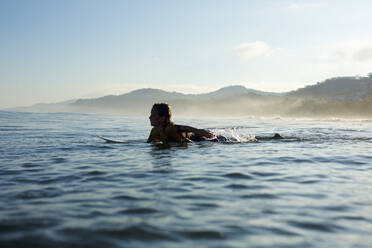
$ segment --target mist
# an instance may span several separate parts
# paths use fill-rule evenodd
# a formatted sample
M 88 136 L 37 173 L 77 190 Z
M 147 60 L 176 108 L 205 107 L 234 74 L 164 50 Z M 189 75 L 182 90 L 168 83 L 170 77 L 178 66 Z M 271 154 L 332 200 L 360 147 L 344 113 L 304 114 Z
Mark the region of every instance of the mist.
M 275 117 L 279 116 L 284 117 L 325 118 L 339 117 L 342 118 L 372 118 L 372 96 L 359 101 L 330 101 L 322 99 L 308 97 L 304 98 L 280 96 L 262 96 L 250 94 L 221 100 L 198 102 L 170 102 L 174 115 L 180 116 L 197 117 L 203 116 L 220 117 L 233 117 L 250 116 Z
M 372 73 L 365 77 L 336 77 L 286 93 L 272 93 L 248 89 L 241 85 L 229 86 L 206 94 L 186 94 L 155 89 L 141 89 L 120 95 L 109 95 L 98 98 L 72 100 L 64 102 L 51 104 L 37 104 L 30 107 L 9 109 L 15 111 L 92 113 L 111 114 L 148 115 L 154 103 L 165 102 L 169 103 L 173 111 L 173 115 L 179 117 L 191 117 L 195 118 L 206 117 L 238 117 L 245 116 L 282 117 L 331 118 L 335 117 L 346 118 L 372 118 Z

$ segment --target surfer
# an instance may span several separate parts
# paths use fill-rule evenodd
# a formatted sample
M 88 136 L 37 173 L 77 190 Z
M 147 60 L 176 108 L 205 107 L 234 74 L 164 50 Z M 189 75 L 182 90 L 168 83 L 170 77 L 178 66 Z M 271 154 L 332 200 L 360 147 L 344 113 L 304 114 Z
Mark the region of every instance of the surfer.
M 171 119 L 172 112 L 170 106 L 166 103 L 155 103 L 151 109 L 150 122 L 153 127 L 148 138 L 147 142 L 183 142 L 198 141 L 209 140 L 214 138 L 214 134 L 208 130 L 195 128 L 190 126 L 181 125 L 177 125 L 172 122 Z
M 149 116 L 150 122 L 153 127 L 148 138 L 147 143 L 154 142 L 178 142 L 207 141 L 214 141 L 225 142 L 229 140 L 225 137 L 220 135 L 214 135 L 211 131 L 204 129 L 199 129 L 194 127 L 182 125 L 178 125 L 174 124 L 171 120 L 172 112 L 170 106 L 166 103 L 155 103 L 152 107 L 151 111 L 151 115 Z M 256 139 L 263 139 L 261 140 L 270 139 L 281 139 L 282 135 L 276 134 L 272 137 L 256 137 Z

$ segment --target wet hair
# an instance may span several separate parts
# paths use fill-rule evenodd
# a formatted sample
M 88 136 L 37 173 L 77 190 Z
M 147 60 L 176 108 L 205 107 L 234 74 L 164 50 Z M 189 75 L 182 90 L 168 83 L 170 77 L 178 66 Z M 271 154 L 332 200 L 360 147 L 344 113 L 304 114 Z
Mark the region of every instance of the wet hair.
M 153 110 L 157 111 L 158 115 L 161 117 L 166 117 L 166 124 L 171 123 L 171 119 L 172 113 L 171 108 L 168 103 L 164 102 L 166 103 L 155 103 L 152 107 Z

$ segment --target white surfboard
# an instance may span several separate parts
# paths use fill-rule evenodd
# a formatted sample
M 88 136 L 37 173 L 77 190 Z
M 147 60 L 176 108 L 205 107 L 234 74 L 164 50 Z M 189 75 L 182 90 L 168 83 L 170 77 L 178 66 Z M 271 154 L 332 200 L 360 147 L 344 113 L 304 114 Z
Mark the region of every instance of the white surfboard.
M 103 140 L 107 143 L 127 143 L 124 141 L 114 140 L 106 138 L 101 136 L 96 136 L 99 138 Z

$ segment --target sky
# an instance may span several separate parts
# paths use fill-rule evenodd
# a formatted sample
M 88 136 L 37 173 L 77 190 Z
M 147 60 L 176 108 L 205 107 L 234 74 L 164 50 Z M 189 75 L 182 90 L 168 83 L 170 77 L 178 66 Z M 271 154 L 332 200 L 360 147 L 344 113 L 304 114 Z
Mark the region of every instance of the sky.
M 365 76 L 372 71 L 372 1 L 358 0 L 233 0 L 75 0 L 0 0 L 0 109 L 18 106 L 26 106 L 42 102 L 58 102 L 72 99 L 98 97 L 110 94 L 117 95 L 141 88 L 155 88 L 186 93 L 204 93 L 231 85 L 242 85 L 248 88 L 276 92 L 285 92 L 320 82 L 328 78 L 342 76 Z

